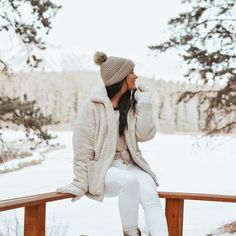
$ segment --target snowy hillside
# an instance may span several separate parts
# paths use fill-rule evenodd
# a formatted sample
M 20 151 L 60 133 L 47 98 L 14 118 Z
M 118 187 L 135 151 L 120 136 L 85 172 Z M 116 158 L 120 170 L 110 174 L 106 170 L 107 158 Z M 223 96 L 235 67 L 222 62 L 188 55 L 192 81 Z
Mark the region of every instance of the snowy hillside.
M 47 45 L 46 50 L 42 50 L 34 49 L 34 53 L 38 56 L 37 57 L 43 60 L 39 67 L 33 71 L 57 72 L 76 71 L 98 71 L 99 67 L 93 63 L 93 56 L 96 51 L 87 50 L 77 47 L 72 47 L 68 46 L 66 47 L 50 45 Z M 28 67 L 25 63 L 27 56 L 27 52 L 25 49 L 24 45 L 15 43 L 11 45 L 13 46 L 8 45 L 9 47 L 8 49 L 4 48 L 2 50 L 0 49 L 1 58 L 10 65 L 13 71 L 18 72 L 22 71 L 25 72 L 29 71 Z M 143 65 L 139 62 L 135 62 L 136 65 L 135 68 L 141 74 L 146 73 L 146 70 Z M 14 44 L 14 50 L 12 49 Z
M 35 50 L 36 56 L 44 60 L 40 66 L 37 70 L 60 72 L 64 71 L 79 70 L 96 70 L 97 68 L 92 61 L 91 56 L 87 53 L 82 51 L 77 48 L 67 48 L 56 46 L 51 46 L 49 44 L 47 50 Z M 28 71 L 29 69 L 25 64 L 27 53 L 26 48 L 19 44 L 14 46 L 14 50 L 9 49 L 9 51 L 5 50 L 1 52 L 2 58 L 9 63 L 14 71 Z
M 27 94 L 28 98 L 37 100 L 37 103 L 45 114 L 53 114 L 54 119 L 61 122 L 56 128 L 59 129 L 71 129 L 73 122 L 82 102 L 91 93 L 93 89 L 103 85 L 102 81 L 98 72 L 90 71 L 69 71 L 67 72 L 46 72 L 24 73 L 19 73 L 7 80 L 0 80 L 0 93 L 4 95 L 21 97 L 25 94 Z M 176 83 L 172 81 L 158 80 L 151 78 L 139 76 L 138 83 L 144 83 L 152 90 L 154 109 L 154 117 L 159 131 L 168 133 L 179 132 L 195 133 L 201 131 L 204 126 L 204 112 L 198 107 L 200 99 L 199 96 L 194 97 L 189 103 L 181 103 L 177 105 L 176 102 L 181 93 L 187 90 L 193 91 L 197 89 L 195 85 L 192 84 Z

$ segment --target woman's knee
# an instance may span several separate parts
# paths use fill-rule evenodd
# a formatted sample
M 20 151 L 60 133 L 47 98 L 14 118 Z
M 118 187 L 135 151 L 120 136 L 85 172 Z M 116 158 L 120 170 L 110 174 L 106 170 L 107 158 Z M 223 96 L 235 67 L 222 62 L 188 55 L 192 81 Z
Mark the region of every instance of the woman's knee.
M 143 191 L 140 195 L 140 199 L 143 206 L 146 207 L 150 208 L 153 207 L 158 207 L 162 208 L 162 205 L 157 191 L 155 191 L 152 189 L 146 189 L 146 191 Z

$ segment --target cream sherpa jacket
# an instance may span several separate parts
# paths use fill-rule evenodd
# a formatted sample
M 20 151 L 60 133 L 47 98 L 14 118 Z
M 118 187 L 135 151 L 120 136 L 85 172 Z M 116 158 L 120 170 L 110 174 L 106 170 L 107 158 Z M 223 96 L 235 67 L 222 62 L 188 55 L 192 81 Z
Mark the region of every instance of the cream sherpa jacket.
M 111 102 L 107 95 L 106 89 L 103 85 L 101 88 L 95 90 L 83 103 L 76 120 L 73 135 L 74 165 L 74 178 L 72 183 L 57 189 L 57 192 L 70 193 L 76 196 L 71 200 L 73 202 L 79 199 L 84 195 L 92 199 L 102 202 L 104 198 L 104 188 L 105 176 L 109 167 L 111 166 L 116 150 L 117 138 L 116 119 Z M 147 161 L 143 158 L 138 142 L 148 141 L 154 137 L 156 133 L 156 128 L 153 116 L 152 101 L 150 98 L 149 101 L 138 101 L 136 105 L 137 106 L 135 115 L 133 114 L 133 110 L 128 112 L 127 119 L 128 127 L 125 131 L 125 138 L 131 155 L 136 164 L 149 174 L 154 180 L 157 186 L 159 186 L 155 173 L 152 170 Z

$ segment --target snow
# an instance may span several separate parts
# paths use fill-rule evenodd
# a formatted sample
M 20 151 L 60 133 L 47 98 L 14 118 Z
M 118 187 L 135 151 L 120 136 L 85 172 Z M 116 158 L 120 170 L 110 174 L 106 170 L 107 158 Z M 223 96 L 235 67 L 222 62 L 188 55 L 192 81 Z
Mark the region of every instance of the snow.
M 0 166 L 0 173 L 4 173 L 6 169 L 7 170 L 11 170 L 12 171 L 20 169 L 22 166 L 29 165 L 29 163 L 39 163 L 43 161 L 44 159 L 44 157 L 39 153 L 35 152 L 32 156 L 26 157 L 23 160 L 19 158 L 9 161 Z
M 236 177 L 235 167 L 236 161 L 236 151 L 235 138 L 228 136 L 210 139 L 187 135 L 170 135 L 158 133 L 155 138 L 147 142 L 139 144 L 143 155 L 150 164 L 157 175 L 160 184 L 158 191 L 179 192 L 206 193 L 230 195 L 235 195 L 236 189 L 235 181 Z M 66 145 L 65 149 L 53 151 L 45 154 L 46 158 L 41 164 L 21 169 L 21 170 L 0 175 L 0 200 L 54 191 L 58 187 L 71 182 L 73 175 L 72 167 L 73 161 L 72 145 L 71 141 L 72 135 L 71 131 L 57 132 L 59 142 Z M 117 198 L 105 198 L 102 203 L 84 197 L 73 204 L 70 199 L 53 202 L 47 204 L 47 226 L 52 228 L 55 224 L 68 226 L 67 235 L 72 236 L 77 235 L 102 236 L 106 235 L 119 236 L 122 234 L 121 222 L 119 216 Z M 200 201 L 185 200 L 184 211 L 184 236 L 202 236 L 214 231 L 224 224 L 234 221 L 236 217 L 236 204 L 231 203 Z M 23 209 L 17 209 L 17 210 L 0 213 L 0 229 L 2 229 L 3 217 L 14 220 L 13 213 L 14 211 L 23 223 Z M 140 220 L 141 228 L 145 227 L 142 208 L 140 206 Z M 164 210 L 165 204 L 165 199 L 161 199 Z M 17 135 L 12 130 L 12 137 Z M 9 133 L 4 132 L 5 135 L 9 137 Z

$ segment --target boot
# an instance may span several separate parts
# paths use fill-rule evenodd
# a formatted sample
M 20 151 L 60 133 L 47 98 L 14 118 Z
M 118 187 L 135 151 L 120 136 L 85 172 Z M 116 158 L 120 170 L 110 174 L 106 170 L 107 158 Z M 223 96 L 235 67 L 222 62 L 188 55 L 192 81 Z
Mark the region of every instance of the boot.
M 137 228 L 138 233 L 137 236 L 141 236 L 141 232 L 139 228 Z M 124 234 L 123 236 L 128 236 L 130 235 L 128 233 L 123 231 L 123 235 Z

